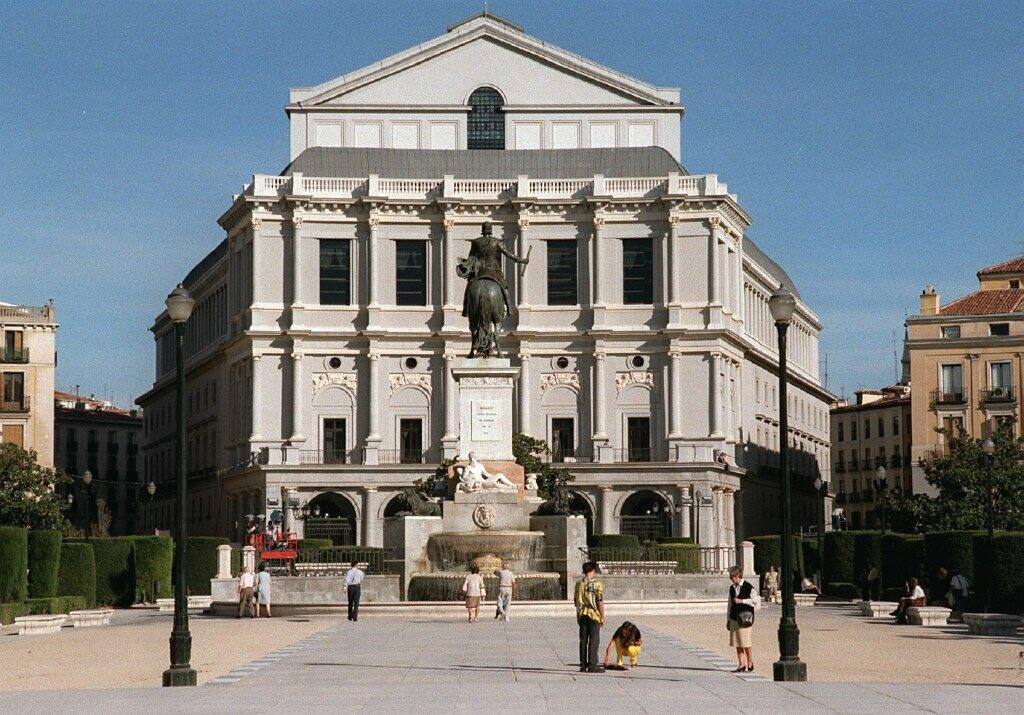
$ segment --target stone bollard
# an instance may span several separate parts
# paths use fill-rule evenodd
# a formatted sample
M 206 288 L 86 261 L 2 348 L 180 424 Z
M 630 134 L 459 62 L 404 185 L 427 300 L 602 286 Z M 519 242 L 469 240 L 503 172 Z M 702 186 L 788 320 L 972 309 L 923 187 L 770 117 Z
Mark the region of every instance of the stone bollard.
M 749 541 L 743 541 L 741 545 L 741 561 L 739 565 L 741 566 L 744 578 L 748 578 L 756 576 L 754 565 L 754 544 Z
M 217 547 L 217 570 L 216 579 L 229 579 L 232 577 L 231 570 L 231 545 L 224 544 Z
M 252 546 L 248 545 L 243 547 L 242 552 L 243 552 L 242 563 L 243 571 L 246 567 L 253 573 L 255 572 L 256 564 L 256 549 Z

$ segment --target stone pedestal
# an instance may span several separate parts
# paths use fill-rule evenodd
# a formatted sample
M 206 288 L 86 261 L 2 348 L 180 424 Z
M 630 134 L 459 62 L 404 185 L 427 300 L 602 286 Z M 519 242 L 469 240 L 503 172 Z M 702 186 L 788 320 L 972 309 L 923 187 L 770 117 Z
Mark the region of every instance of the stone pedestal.
M 513 387 L 519 372 L 519 367 L 513 367 L 507 358 L 465 358 L 451 371 L 457 385 L 460 423 L 459 446 L 463 456 L 473 453 L 491 470 L 487 463 L 491 461 L 513 462 L 512 446 L 513 422 L 512 417 Z

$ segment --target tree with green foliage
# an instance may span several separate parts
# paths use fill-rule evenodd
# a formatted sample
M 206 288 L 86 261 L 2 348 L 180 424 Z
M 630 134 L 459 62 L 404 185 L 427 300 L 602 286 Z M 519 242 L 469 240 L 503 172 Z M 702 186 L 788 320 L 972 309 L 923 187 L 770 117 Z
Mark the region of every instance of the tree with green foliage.
M 38 464 L 36 452 L 8 443 L 0 443 L 0 524 L 38 529 L 54 529 L 66 531 L 70 525 L 64 513 L 68 503 L 58 492 L 59 487 L 70 482 L 70 478 L 64 474 Z
M 550 448 L 544 441 L 522 433 L 514 433 L 512 449 L 516 462 L 524 468 L 525 474 L 537 474 L 538 495 L 547 501 L 545 512 L 556 514 L 572 514 L 571 499 L 567 485 L 576 478 L 568 469 L 554 466 L 543 458 L 550 454 Z
M 994 528 L 998 530 L 1018 530 L 1024 522 L 1024 441 L 1015 437 L 1012 422 L 1005 422 L 991 435 L 995 448 L 992 466 L 986 466 L 983 450 L 983 440 L 973 438 L 960 427 L 953 431 L 941 430 L 949 444 L 946 454 L 921 463 L 927 482 L 938 491 L 938 496 L 932 497 L 920 494 L 889 496 L 887 503 L 887 522 L 893 530 L 909 533 L 923 533 L 927 531 L 965 531 L 983 529 L 987 527 L 990 494 L 994 504 Z

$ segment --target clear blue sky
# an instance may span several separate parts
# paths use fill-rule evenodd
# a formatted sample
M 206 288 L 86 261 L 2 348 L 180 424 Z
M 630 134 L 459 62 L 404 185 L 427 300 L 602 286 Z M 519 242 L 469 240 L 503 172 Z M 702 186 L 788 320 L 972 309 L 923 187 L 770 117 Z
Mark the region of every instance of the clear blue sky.
M 846 391 L 893 381 L 890 339 L 926 282 L 935 282 L 944 300 L 973 290 L 976 268 L 1022 253 L 1024 2 L 918 3 L 491 2 L 489 9 L 523 25 L 528 33 L 650 82 L 683 89 L 683 163 L 693 172 L 717 172 L 755 219 L 750 234 L 787 269 L 826 325 L 821 352 L 829 358 L 829 388 Z M 5 30 L 0 36 L 0 132 L 2 301 L 38 304 L 55 297 L 60 323 L 58 383 L 129 402 L 152 382 L 153 345 L 148 328 L 172 285 L 223 236 L 215 221 L 252 172 L 277 173 L 288 160 L 288 129 L 283 109 L 289 87 L 317 84 L 442 33 L 447 25 L 481 10 L 483 2 L 383 3 L 346 0 L 329 2 L 79 3 L 0 3 Z

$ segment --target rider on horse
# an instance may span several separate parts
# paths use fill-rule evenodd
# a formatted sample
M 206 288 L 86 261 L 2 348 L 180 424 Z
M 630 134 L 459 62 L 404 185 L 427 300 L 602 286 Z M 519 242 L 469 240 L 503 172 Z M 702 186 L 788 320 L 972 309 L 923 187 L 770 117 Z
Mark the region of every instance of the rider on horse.
M 517 264 L 527 265 L 529 258 L 521 259 L 509 252 L 493 234 L 491 222 L 485 222 L 482 226 L 482 232 L 480 236 L 472 240 L 469 256 L 458 263 L 457 274 L 471 283 L 477 280 L 486 279 L 494 281 L 501 289 L 507 312 L 511 314 L 511 308 L 506 281 L 502 269 L 502 256 L 506 256 Z M 462 316 L 469 317 L 468 297 L 469 291 L 465 292 Z

